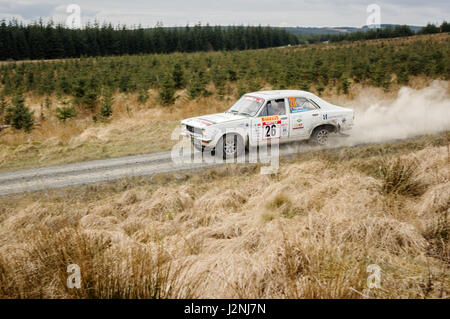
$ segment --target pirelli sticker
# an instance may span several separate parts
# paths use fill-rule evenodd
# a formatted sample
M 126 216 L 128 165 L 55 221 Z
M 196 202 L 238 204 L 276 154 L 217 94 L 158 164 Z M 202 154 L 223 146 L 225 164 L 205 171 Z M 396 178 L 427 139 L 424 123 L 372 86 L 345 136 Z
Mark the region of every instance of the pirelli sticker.
M 280 120 L 279 116 L 277 115 L 275 116 L 271 116 L 261 117 L 261 121 L 264 122 L 272 121 L 276 121 Z

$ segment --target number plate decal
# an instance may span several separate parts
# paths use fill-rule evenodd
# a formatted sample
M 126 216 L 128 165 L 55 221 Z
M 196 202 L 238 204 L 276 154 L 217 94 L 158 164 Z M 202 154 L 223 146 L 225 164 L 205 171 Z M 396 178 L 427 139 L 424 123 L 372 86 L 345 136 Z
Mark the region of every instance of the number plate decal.
M 264 140 L 280 138 L 281 134 L 281 121 L 279 117 L 280 116 L 266 116 L 268 117 L 263 117 L 261 118 L 262 124 L 262 139 Z

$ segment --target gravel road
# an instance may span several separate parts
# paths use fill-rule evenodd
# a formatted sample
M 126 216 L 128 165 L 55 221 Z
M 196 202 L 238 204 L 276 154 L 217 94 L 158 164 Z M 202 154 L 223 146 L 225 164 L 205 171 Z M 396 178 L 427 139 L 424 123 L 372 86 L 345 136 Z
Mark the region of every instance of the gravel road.
M 38 190 L 76 185 L 113 180 L 125 177 L 144 176 L 181 170 L 187 170 L 218 165 L 216 164 L 182 163 L 173 163 L 170 152 L 162 152 L 149 154 L 77 163 L 65 165 L 47 167 L 3 173 L 0 173 L 0 195 L 6 195 Z
M 181 157 L 178 163 L 173 161 L 171 157 L 171 152 L 161 152 L 142 155 L 130 156 L 63 165 L 0 173 L 0 196 L 39 190 L 115 180 L 125 177 L 144 176 L 177 171 L 183 171 L 222 165 L 215 163 L 193 163 L 190 159 L 190 155 Z M 303 144 L 295 147 L 289 146 L 281 146 L 279 155 L 283 157 L 308 151 L 315 148 Z M 338 143 L 332 143 L 332 148 L 339 148 Z

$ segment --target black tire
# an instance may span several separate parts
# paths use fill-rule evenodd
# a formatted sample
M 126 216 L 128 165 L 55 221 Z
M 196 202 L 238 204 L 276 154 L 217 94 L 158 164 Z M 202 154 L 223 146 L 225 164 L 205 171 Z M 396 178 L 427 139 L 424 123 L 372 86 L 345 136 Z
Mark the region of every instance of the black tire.
M 330 133 L 331 133 L 329 129 L 327 127 L 323 126 L 315 129 L 314 130 L 311 136 L 310 141 L 315 145 L 319 145 L 324 146 L 328 145 Z
M 243 155 L 245 152 L 245 148 L 243 140 L 241 136 L 237 134 L 227 134 L 220 138 L 216 146 L 215 150 L 218 156 L 222 156 L 224 158 L 222 159 L 236 158 Z

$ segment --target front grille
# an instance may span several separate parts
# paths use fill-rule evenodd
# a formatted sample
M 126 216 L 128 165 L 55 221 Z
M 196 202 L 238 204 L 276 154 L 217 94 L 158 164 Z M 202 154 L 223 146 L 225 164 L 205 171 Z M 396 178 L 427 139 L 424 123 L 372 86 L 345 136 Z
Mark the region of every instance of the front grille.
M 200 134 L 202 133 L 202 129 L 193 127 L 188 125 L 186 125 L 186 129 L 190 132 L 194 134 L 194 133 L 196 134 Z

